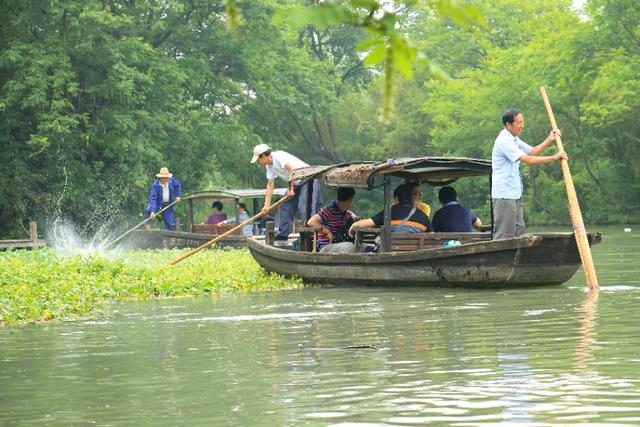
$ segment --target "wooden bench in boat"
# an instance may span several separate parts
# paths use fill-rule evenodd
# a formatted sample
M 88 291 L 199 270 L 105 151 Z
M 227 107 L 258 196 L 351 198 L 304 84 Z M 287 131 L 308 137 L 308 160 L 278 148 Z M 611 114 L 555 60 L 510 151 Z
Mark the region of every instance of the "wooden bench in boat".
M 192 228 L 191 232 L 196 233 L 214 235 L 219 235 L 225 233 L 238 225 L 234 223 L 230 224 L 192 224 Z M 241 228 L 240 230 L 232 234 L 241 234 Z
M 457 232 L 437 233 L 429 232 L 427 233 L 391 233 L 391 251 L 411 251 L 440 246 L 445 242 L 451 240 L 458 240 L 463 244 L 491 240 L 491 232 Z M 307 252 L 315 252 L 317 244 L 317 233 L 321 229 L 317 227 L 301 227 L 300 232 L 300 250 Z M 356 251 L 360 251 L 364 244 L 374 244 L 376 236 L 380 234 L 381 228 L 357 228 L 355 238 Z
M 491 232 L 430 232 L 426 233 L 391 233 L 391 251 L 408 251 L 424 249 L 440 246 L 445 242 L 451 240 L 456 240 L 463 244 L 491 240 Z

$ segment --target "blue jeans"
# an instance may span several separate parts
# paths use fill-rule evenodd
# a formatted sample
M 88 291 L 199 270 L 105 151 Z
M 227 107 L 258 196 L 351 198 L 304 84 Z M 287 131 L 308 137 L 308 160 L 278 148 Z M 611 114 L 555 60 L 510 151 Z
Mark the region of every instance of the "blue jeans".
M 278 206 L 278 229 L 275 238 L 277 240 L 286 240 L 293 227 L 294 215 L 299 210 L 301 219 L 304 225 L 313 214 L 318 212 L 321 201 L 320 192 L 320 185 L 318 181 L 314 179 L 313 183 L 312 206 L 312 213 L 308 217 L 306 210 L 307 195 L 309 183 L 302 185 L 296 185 L 294 189 L 294 196 Z
M 164 224 L 165 230 L 175 230 L 175 224 L 174 211 L 172 206 L 161 213 Z M 151 211 L 147 208 L 145 208 L 144 213 L 144 217 L 145 219 L 150 217 Z M 167 205 L 163 205 L 163 207 Z

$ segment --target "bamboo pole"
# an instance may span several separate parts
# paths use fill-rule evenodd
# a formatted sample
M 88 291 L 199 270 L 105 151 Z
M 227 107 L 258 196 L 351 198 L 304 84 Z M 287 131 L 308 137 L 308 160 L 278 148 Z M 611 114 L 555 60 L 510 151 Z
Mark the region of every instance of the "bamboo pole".
M 263 216 L 284 201 L 290 198 L 289 196 L 284 196 L 273 204 L 269 208 L 266 212 L 261 212 L 246 220 L 224 233 L 205 243 L 186 254 L 175 259 L 176 260 L 171 261 L 169 265 L 174 265 L 178 263 L 203 249 L 209 247 L 238 230 L 242 227 L 246 225 L 251 223 L 257 219 Z
M 146 223 L 152 219 L 150 216 L 149 218 L 145 218 L 144 220 L 133 227 L 115 239 L 103 246 L 103 250 L 111 246 L 122 239 L 123 238 L 142 225 Z M 155 216 L 159 215 L 160 214 L 170 207 L 176 204 L 177 202 L 178 201 L 174 201 L 163 208 L 157 212 Z
M 586 278 L 589 289 L 598 289 L 598 282 L 594 265 L 588 240 L 582 216 L 567 159 L 562 159 L 561 164 L 567 195 L 570 215 L 572 222 L 575 237 Z M 553 129 L 557 129 L 556 121 L 549 101 L 544 86 L 540 86 L 540 91 Z M 555 138 L 559 150 L 564 150 L 560 135 L 556 133 Z

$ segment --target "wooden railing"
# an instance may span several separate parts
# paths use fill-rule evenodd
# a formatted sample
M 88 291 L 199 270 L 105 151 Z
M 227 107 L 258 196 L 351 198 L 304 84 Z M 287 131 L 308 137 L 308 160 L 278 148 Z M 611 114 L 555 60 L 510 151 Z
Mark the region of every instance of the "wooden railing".
M 4 240 L 0 240 L 0 250 L 7 249 L 27 249 L 42 248 L 47 246 L 47 242 L 43 240 L 38 240 L 38 233 L 37 226 L 36 222 L 32 221 L 29 224 L 29 239 L 20 239 Z
M 213 235 L 217 235 L 222 234 L 234 228 L 237 224 L 234 223 L 230 224 L 192 224 L 192 233 L 199 233 Z M 241 234 L 241 229 L 238 232 L 233 234 Z

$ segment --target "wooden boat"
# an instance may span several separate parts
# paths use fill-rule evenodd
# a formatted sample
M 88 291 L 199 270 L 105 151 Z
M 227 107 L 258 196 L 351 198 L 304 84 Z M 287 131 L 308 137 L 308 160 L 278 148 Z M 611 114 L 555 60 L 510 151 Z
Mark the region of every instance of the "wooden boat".
M 399 177 L 409 182 L 426 182 L 438 185 L 448 184 L 459 178 L 471 176 L 490 176 L 492 164 L 487 160 L 460 158 L 443 158 L 424 157 L 393 159 L 383 162 L 365 162 L 306 168 L 295 170 L 290 177 L 294 180 L 321 179 L 330 187 L 348 186 L 357 188 L 372 189 L 379 180 L 383 181 L 385 192 L 385 225 L 379 229 L 365 229 L 356 233 L 356 247 L 367 234 L 377 233 L 381 237 L 380 252 L 344 254 L 314 252 L 313 235 L 317 230 L 303 229 L 301 233 L 300 251 L 269 245 L 270 238 L 262 241 L 250 239 L 247 244 L 255 260 L 268 271 L 284 275 L 301 277 L 305 282 L 344 285 L 478 286 L 482 287 L 560 284 L 570 279 L 581 265 L 579 254 L 573 233 L 534 233 L 508 239 L 492 240 L 490 232 L 450 233 L 390 233 L 391 177 Z M 599 233 L 588 233 L 590 244 L 598 243 L 602 237 Z M 457 247 L 445 247 L 441 244 L 449 240 L 458 240 L 461 244 Z
M 176 217 L 176 231 L 160 229 L 137 229 L 116 245 L 128 248 L 158 249 L 163 248 L 195 248 L 232 229 L 238 223 L 220 224 L 201 224 L 194 221 L 194 203 L 201 201 L 208 201 L 217 200 L 224 201 L 233 200 L 235 207 L 235 219 L 239 218 L 239 201 L 251 202 L 253 212 L 257 212 L 259 208 L 259 202 L 264 200 L 266 189 L 231 189 L 229 190 L 207 190 L 195 192 L 185 195 L 180 203 L 175 206 L 176 211 L 186 205 L 186 231 L 181 231 L 179 221 Z M 243 235 L 241 229 L 238 232 L 228 236 L 217 244 L 221 247 L 245 247 L 248 236 Z M 273 195 L 281 197 L 287 193 L 287 188 L 275 188 Z M 257 235 L 256 240 L 264 240 L 264 236 Z M 255 226 L 254 235 L 260 232 Z M 206 203 L 208 208 L 211 203 Z

